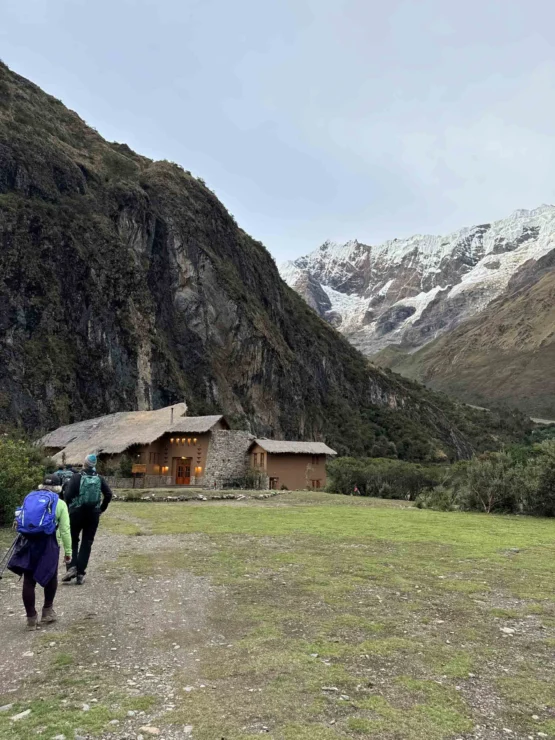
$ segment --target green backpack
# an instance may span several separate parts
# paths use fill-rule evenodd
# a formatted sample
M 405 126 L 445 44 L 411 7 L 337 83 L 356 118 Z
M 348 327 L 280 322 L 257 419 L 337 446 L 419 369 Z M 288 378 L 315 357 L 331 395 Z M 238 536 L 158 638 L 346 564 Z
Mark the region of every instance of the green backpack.
M 79 494 L 76 504 L 76 507 L 81 507 L 94 508 L 99 507 L 101 500 L 101 478 L 96 474 L 88 474 L 83 472 L 81 475 Z

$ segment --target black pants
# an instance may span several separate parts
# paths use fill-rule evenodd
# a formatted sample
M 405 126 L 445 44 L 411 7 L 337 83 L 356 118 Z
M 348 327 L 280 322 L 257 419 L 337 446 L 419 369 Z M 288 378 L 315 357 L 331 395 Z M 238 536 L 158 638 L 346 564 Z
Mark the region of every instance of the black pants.
M 100 512 L 95 509 L 87 509 L 82 507 L 70 512 L 70 518 L 72 545 L 72 560 L 69 567 L 76 567 L 78 574 L 85 575 L 97 529 L 99 524 Z M 81 542 L 79 547 L 80 538 Z
M 22 595 L 27 617 L 33 617 L 36 615 L 35 600 L 35 594 L 36 582 L 31 573 L 25 571 L 23 578 L 23 584 Z M 57 572 L 44 588 L 44 608 L 52 607 L 58 585 Z

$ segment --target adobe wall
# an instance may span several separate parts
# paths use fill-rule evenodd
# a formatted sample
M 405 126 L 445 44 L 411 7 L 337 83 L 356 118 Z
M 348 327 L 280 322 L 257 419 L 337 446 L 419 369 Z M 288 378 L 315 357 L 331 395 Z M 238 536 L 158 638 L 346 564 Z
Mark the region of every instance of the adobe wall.
M 259 444 L 252 447 L 249 463 L 250 467 L 256 469 L 263 469 L 268 477 L 269 483 L 271 479 L 277 479 L 273 486 L 279 490 L 282 486 L 286 486 L 288 490 L 302 490 L 315 487 L 324 488 L 326 484 L 326 455 L 320 455 L 315 456 L 308 454 L 283 454 L 267 453 Z M 260 464 L 261 454 L 264 455 L 262 467 Z M 319 481 L 319 486 L 313 485 L 313 481 Z
M 249 467 L 249 449 L 255 437 L 251 433 L 239 430 L 220 430 L 212 433 L 208 451 L 205 474 L 203 483 L 208 488 L 222 488 L 231 486 L 234 480 L 243 479 Z
M 210 433 L 188 434 L 167 433 L 149 445 L 143 445 L 134 457 L 133 462 L 141 463 L 147 465 L 147 475 L 168 476 L 175 485 L 176 465 L 182 459 L 190 459 L 191 485 L 201 484 L 205 469 L 210 437 Z

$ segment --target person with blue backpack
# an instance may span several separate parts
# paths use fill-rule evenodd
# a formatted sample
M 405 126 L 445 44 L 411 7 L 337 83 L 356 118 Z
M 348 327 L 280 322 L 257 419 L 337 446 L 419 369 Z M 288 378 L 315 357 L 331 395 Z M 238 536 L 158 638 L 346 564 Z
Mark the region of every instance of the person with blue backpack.
M 27 617 L 27 630 L 36 630 L 40 623 L 52 623 L 58 619 L 53 607 L 58 584 L 58 568 L 60 544 L 63 545 L 66 564 L 70 561 L 72 556 L 69 513 L 66 504 L 60 499 L 61 481 L 56 474 L 47 475 L 37 490 L 31 492 L 26 496 L 22 505 L 16 512 L 15 524 L 18 534 L 13 553 L 6 567 L 15 574 L 23 577 L 22 597 Z M 35 601 L 37 582 L 44 590 L 44 603 L 40 621 L 36 610 Z
M 73 555 L 67 571 L 61 581 L 68 582 L 75 579 L 78 586 L 83 584 L 94 540 L 99 524 L 101 514 L 106 511 L 113 495 L 108 483 L 96 471 L 97 458 L 95 454 L 89 454 L 86 458 L 82 470 L 74 474 L 65 490 L 65 500 L 69 510 Z

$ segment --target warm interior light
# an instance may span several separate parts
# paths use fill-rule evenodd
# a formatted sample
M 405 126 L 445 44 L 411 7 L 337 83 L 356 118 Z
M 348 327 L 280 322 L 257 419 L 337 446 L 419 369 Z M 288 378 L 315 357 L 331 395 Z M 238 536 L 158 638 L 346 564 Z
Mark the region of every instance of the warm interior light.
M 175 443 L 174 442 L 174 438 L 171 438 L 170 441 L 171 444 Z
M 181 442 L 184 446 L 185 442 L 185 438 L 182 438 L 181 441 Z
M 195 468 L 195 474 L 197 475 L 201 473 L 202 471 L 202 467 L 199 466 Z
M 197 439 L 195 437 L 193 440 L 194 445 L 195 444 L 197 443 Z

